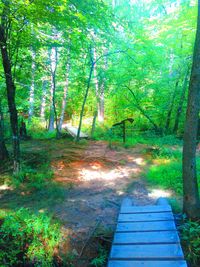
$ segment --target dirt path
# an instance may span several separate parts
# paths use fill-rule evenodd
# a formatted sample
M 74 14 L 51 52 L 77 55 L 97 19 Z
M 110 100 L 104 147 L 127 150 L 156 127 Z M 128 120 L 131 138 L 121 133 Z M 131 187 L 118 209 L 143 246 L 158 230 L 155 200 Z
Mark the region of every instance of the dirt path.
M 145 161 L 138 149 L 125 149 L 121 147 L 117 149 L 110 150 L 106 142 L 96 142 L 92 141 L 89 145 L 86 150 L 82 152 L 80 159 L 73 161 L 66 166 L 65 166 L 64 162 L 56 161 L 53 162 L 53 166 L 55 173 L 56 180 L 63 183 L 72 181 L 78 184 L 67 193 L 66 200 L 61 204 L 55 207 L 56 215 L 67 225 L 75 231 L 81 231 L 85 232 L 95 225 L 99 221 L 107 227 L 115 224 L 116 218 L 122 198 L 127 195 L 133 197 L 135 205 L 145 205 L 154 202 L 154 199 L 150 198 L 145 183 L 141 178 L 141 173 L 145 166 Z
M 87 245 L 88 238 L 97 226 L 97 225 L 104 229 L 110 229 L 114 230 L 119 209 L 122 199 L 126 196 L 132 197 L 135 205 L 145 205 L 154 203 L 158 196 L 153 196 L 147 186 L 143 176 L 144 169 L 148 168 L 147 161 L 144 156 L 145 145 L 139 145 L 134 148 L 126 149 L 118 145 L 110 149 L 107 142 L 101 141 L 90 141 L 85 144 L 77 144 L 66 139 L 53 141 L 49 140 L 34 140 L 23 144 L 23 153 L 27 153 L 30 158 L 30 153 L 48 154 L 54 175 L 54 180 L 58 186 L 62 189 L 62 197 L 59 201 L 59 194 L 54 194 L 55 187 L 52 185 L 52 191 L 45 189 L 40 192 L 12 192 L 4 193 L 1 199 L 2 207 L 7 208 L 12 208 L 24 206 L 36 210 L 43 211 L 47 211 L 51 213 L 60 220 L 63 226 L 63 231 L 66 235 L 63 248 L 64 254 L 70 251 L 79 259 L 74 266 L 81 267 L 89 266 L 89 258 L 95 257 L 98 249 Z M 37 155 L 32 155 L 38 162 Z

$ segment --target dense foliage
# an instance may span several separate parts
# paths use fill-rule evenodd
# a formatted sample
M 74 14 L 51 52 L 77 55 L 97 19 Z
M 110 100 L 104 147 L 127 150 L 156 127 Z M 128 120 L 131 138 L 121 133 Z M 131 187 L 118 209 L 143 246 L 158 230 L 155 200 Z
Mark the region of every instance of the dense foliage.
M 31 214 L 27 209 L 21 209 L 16 212 L 7 214 L 3 220 L 2 224 L 0 227 L 0 266 L 27 266 L 29 265 L 49 267 L 49 266 L 53 266 L 54 256 L 56 257 L 56 250 L 59 244 L 60 240 L 60 229 L 59 225 L 51 222 L 51 218 L 44 214 L 34 215 L 36 214 Z
M 110 126 L 115 122 L 132 116 L 135 120 L 134 127 L 141 130 L 152 129 L 159 129 L 165 132 L 183 132 L 183 123 L 186 104 L 185 100 L 189 71 L 194 40 L 196 17 L 196 6 L 194 1 L 148 1 L 148 3 L 137 1 L 104 1 L 104 3 L 95 0 L 92 6 L 89 1 L 34 1 L 11 1 L 9 8 L 8 46 L 16 88 L 16 100 L 19 117 L 19 123 L 26 118 L 33 122 L 37 117 L 41 122 L 46 121 L 43 125 L 53 129 L 52 120 L 62 120 L 71 119 L 73 123 L 78 124 L 80 114 L 88 83 L 91 66 L 95 62 L 90 83 L 90 87 L 83 113 L 84 117 L 84 125 L 91 127 L 93 117 L 98 110 L 98 119 L 100 123 L 105 118 L 105 124 Z M 1 104 L 5 119 L 7 121 L 7 110 L 4 78 L 0 84 Z M 1 75 L 3 76 L 3 70 L 0 66 Z M 1 7 L 5 4 L 2 0 Z
M 139 144 L 151 145 L 150 152 L 146 146 L 143 152 L 150 155 L 151 166 L 144 174 L 149 184 L 172 190 L 178 195 L 188 195 L 187 187 L 191 179 L 187 174 L 188 184 L 182 182 L 181 150 L 186 111 L 189 105 L 187 99 L 192 91 L 192 77 L 197 77 L 190 71 L 195 69 L 193 53 L 195 38 L 196 26 L 198 6 L 197 1 L 190 0 L 46 0 L 0 0 L 0 130 L 0 167 L 9 177 L 9 185 L 22 195 L 34 194 L 46 198 L 49 194 L 62 195 L 53 180 L 52 162 L 46 159 L 39 164 L 35 161 L 32 167 L 28 162 L 26 148 L 20 149 L 20 142 L 33 140 L 33 153 L 35 139 L 44 139 L 68 137 L 62 129 L 68 124 L 76 126 L 79 130 L 75 141 L 79 141 L 81 130 L 85 131 L 91 138 L 109 141 L 109 148 L 114 149 L 114 144 L 123 138 L 126 148 Z M 27 264 L 38 266 L 52 266 L 55 259 L 55 252 L 60 239 L 59 225 L 53 223 L 47 215 L 42 214 L 36 215 L 23 208 L 16 212 L 11 212 L 1 220 L 0 233 L 0 265 L 5 266 L 20 266 Z M 198 262 L 199 230 L 199 223 L 187 222 L 182 231 L 184 241 L 190 241 L 187 254 L 189 259 Z M 196 137 L 190 140 L 185 137 L 185 143 L 190 148 L 189 141 L 193 141 L 193 158 L 188 153 L 185 162 L 190 158 L 194 165 L 194 183 L 188 187 L 194 192 L 194 201 L 190 201 L 186 209 L 195 201 L 190 217 L 195 217 L 200 206 L 197 187 L 195 158 L 196 146 Z M 107 250 L 100 246 L 99 257 L 94 258 L 92 262 L 93 266 L 100 266 L 106 262 Z M 195 116 L 198 117 L 199 110 L 197 106 Z M 118 123 L 127 119 L 129 120 L 119 125 Z M 196 58 L 198 59 L 198 49 L 196 49 Z M 185 170 L 192 169 L 186 165 Z M 199 120 L 195 119 L 196 127 Z M 123 133 L 127 134 L 126 141 Z

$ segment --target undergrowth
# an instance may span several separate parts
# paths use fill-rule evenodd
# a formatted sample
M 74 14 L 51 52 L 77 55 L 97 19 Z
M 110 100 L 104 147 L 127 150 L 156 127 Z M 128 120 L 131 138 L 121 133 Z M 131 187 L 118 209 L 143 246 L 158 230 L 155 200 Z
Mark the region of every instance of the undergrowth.
M 22 208 L 15 212 L 10 212 L 1 219 L 2 223 L 0 227 L 0 266 L 33 266 L 48 267 L 53 266 L 53 263 L 56 262 L 56 251 L 58 247 L 59 243 L 61 239 L 60 228 L 59 224 L 52 221 L 51 217 L 46 214 L 42 213 L 36 214 L 32 213 L 27 209 Z
M 191 267 L 195 267 L 200 266 L 200 221 L 193 221 L 187 220 L 185 219 L 184 223 L 179 227 L 182 244 L 186 258 L 190 263 L 191 265 Z

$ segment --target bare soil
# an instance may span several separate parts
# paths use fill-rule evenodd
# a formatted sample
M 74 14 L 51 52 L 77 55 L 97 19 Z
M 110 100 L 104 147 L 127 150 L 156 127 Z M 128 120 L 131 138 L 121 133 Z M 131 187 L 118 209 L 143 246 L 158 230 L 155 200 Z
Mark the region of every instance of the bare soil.
M 125 149 L 124 147 L 118 145 L 114 145 L 109 149 L 108 143 L 103 141 L 90 141 L 77 144 L 72 141 L 63 139 L 56 141 L 46 141 L 42 140 L 24 142 L 23 147 L 23 152 L 26 153 L 33 151 L 46 154 L 50 160 L 50 164 L 54 174 L 54 180 L 58 186 L 62 188 L 62 200 L 57 201 L 60 197 L 56 195 L 49 203 L 49 199 L 48 193 L 44 201 L 44 196 L 39 196 L 33 197 L 32 193 L 20 193 L 21 198 L 14 196 L 15 192 L 5 192 L 1 197 L 2 207 L 8 208 L 13 205 L 13 201 L 19 202 L 17 206 L 26 206 L 38 209 L 40 212 L 48 210 L 57 218 L 61 221 L 66 238 L 63 242 L 62 250 L 65 254 L 70 250 L 77 259 L 75 266 L 89 266 L 89 258 L 95 257 L 95 247 L 93 252 L 91 247 L 92 241 L 90 240 L 97 228 L 106 229 L 110 229 L 114 231 L 121 201 L 126 196 L 132 197 L 134 205 L 147 205 L 155 202 L 155 198 L 149 194 L 150 192 L 143 177 L 143 173 L 148 166 L 144 153 L 144 145 L 139 145 L 134 148 Z

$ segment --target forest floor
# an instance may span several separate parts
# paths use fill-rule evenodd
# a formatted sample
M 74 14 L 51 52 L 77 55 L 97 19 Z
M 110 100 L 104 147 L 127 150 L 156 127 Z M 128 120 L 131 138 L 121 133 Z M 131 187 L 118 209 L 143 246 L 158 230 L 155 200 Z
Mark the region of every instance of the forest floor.
M 113 144 L 110 149 L 106 141 L 87 141 L 77 144 L 66 139 L 60 140 L 37 140 L 23 141 L 22 146 L 23 156 L 27 164 L 31 166 L 38 165 L 46 160 L 53 172 L 53 179 L 46 187 L 40 190 L 31 190 L 23 188 L 14 190 L 11 186 L 0 191 L 1 207 L 7 209 L 15 209 L 21 207 L 28 207 L 33 210 L 50 213 L 61 222 L 66 238 L 62 249 L 65 255 L 67 251 L 71 251 L 68 255 L 70 261 L 75 262 L 74 266 L 89 266 L 89 262 L 92 258 L 96 257 L 99 244 L 91 241 L 98 227 L 100 232 L 98 242 L 110 242 L 103 234 L 107 231 L 112 234 L 115 227 L 117 216 L 122 199 L 126 196 L 132 197 L 135 205 L 145 205 L 155 203 L 156 199 L 161 196 L 168 196 L 171 192 L 153 189 L 148 186 L 143 176 L 148 167 L 148 153 L 144 153 L 147 145 L 138 145 L 129 149 Z

